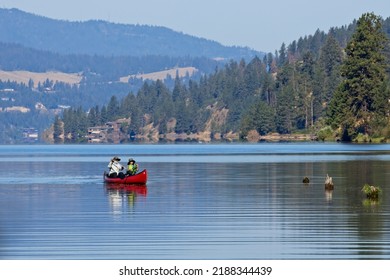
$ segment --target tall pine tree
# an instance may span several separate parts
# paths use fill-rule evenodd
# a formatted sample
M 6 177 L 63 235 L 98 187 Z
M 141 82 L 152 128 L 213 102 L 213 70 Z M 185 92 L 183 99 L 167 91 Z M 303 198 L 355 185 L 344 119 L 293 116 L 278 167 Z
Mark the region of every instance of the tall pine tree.
M 382 19 L 372 13 L 365 13 L 357 22 L 357 28 L 346 48 L 346 58 L 341 69 L 343 80 L 339 86 L 333 98 L 329 107 L 329 122 L 335 128 L 339 128 L 344 141 L 353 140 L 360 133 L 373 137 L 380 127 L 388 125 L 388 119 L 389 107 L 388 100 L 390 96 L 386 71 L 386 58 L 384 54 L 385 47 L 388 42 L 385 34 L 382 28 Z

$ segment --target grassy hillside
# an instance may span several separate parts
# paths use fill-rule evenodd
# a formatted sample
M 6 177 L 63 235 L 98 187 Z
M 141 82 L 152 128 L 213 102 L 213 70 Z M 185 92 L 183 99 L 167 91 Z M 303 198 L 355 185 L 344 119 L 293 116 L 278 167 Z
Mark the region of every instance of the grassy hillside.
M 41 73 L 36 72 L 24 71 L 4 71 L 0 70 L 0 80 L 4 81 L 8 81 L 20 83 L 28 84 L 31 79 L 34 83 L 34 87 L 37 87 L 38 83 L 42 84 L 47 80 L 61 82 L 68 84 L 77 84 L 81 82 L 82 76 L 76 73 L 72 74 L 60 72 L 53 72 L 53 71 Z

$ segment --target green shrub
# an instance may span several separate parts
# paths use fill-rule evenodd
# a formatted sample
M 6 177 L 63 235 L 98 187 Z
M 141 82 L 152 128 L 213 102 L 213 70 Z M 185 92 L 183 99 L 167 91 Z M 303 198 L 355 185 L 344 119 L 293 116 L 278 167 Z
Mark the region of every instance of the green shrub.
M 377 199 L 382 191 L 381 191 L 380 187 L 372 186 L 368 184 L 365 184 L 362 189 L 362 191 L 366 196 L 367 198 L 376 199 Z
M 329 126 L 327 126 L 321 129 L 317 132 L 317 136 L 320 141 L 324 141 L 333 139 L 333 131 L 331 127 Z

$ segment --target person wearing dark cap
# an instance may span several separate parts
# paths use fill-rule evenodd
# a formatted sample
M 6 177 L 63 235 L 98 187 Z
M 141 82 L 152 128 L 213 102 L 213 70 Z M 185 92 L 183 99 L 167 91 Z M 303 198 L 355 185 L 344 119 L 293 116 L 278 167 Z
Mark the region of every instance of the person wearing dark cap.
M 135 175 L 137 173 L 138 169 L 138 165 L 133 158 L 129 158 L 127 165 L 127 171 L 126 175 Z
M 120 171 L 124 169 L 124 167 L 120 164 L 120 160 L 122 160 L 118 157 L 116 156 L 112 158 L 108 165 L 109 171 L 108 177 L 114 178 L 118 177 L 123 178 L 124 176 L 124 174 Z

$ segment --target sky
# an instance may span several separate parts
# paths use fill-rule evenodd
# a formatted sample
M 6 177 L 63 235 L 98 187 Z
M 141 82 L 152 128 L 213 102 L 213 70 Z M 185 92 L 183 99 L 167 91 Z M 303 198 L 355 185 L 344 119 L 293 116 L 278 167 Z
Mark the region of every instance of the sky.
M 324 0 L 320 1 L 312 0 L 253 0 L 0 0 L 0 8 L 17 8 L 24 11 L 51 18 L 73 21 L 84 21 L 96 19 L 117 23 L 162 26 L 187 34 L 216 41 L 227 46 L 241 46 L 265 52 L 273 52 L 280 49 L 282 43 L 288 44 L 306 35 L 313 35 L 317 29 L 321 31 L 328 32 L 331 27 L 340 27 L 351 23 L 365 13 L 372 12 L 384 19 L 390 16 L 390 0 Z

